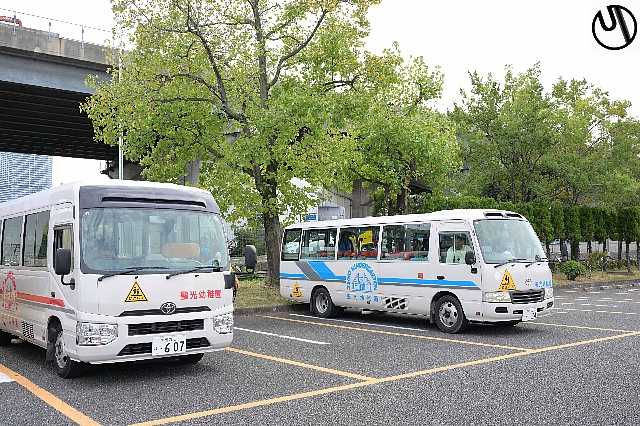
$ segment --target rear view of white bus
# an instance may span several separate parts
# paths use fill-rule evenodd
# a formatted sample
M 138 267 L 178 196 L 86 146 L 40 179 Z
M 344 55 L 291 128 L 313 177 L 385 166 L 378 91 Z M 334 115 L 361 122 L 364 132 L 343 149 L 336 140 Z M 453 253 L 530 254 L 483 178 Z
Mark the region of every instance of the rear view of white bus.
M 46 348 L 46 359 L 52 362 L 61 378 L 77 376 L 83 363 L 108 363 L 173 357 L 180 362 L 197 363 L 205 353 L 223 349 L 231 343 L 233 336 L 233 289 L 236 278 L 229 271 L 229 258 L 219 210 L 211 194 L 205 191 L 166 184 L 120 181 L 95 184 L 70 184 L 7 203 L 2 210 L 2 235 L 0 277 L 2 297 L 0 332 L 0 345 L 16 337 Z

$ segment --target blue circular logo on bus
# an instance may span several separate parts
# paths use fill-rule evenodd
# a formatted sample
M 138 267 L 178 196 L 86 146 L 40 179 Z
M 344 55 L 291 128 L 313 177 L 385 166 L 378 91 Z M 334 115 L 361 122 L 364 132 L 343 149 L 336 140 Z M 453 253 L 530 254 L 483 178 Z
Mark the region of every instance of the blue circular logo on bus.
M 346 278 L 346 287 L 347 291 L 362 292 L 370 292 L 378 290 L 378 280 L 373 270 L 369 264 L 362 262 L 356 262 L 348 272 Z

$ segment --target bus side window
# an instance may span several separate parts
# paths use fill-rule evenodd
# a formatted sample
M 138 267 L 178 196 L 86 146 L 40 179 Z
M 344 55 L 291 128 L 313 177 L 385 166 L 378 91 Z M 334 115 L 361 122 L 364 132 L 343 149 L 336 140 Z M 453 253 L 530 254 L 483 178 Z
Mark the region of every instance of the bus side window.
M 299 229 L 291 229 L 285 231 L 283 238 L 282 251 L 282 255 L 281 259 L 284 261 L 291 260 L 298 260 L 299 256 L 301 233 L 303 232 Z
M 2 251 L 1 256 L 3 265 L 8 266 L 20 266 L 20 246 L 21 248 L 23 217 L 19 216 L 9 219 L 5 219 L 3 228 L 2 243 Z
M 37 213 L 26 215 L 25 220 L 24 245 L 23 258 L 23 265 L 29 267 L 47 267 L 47 240 L 50 212 L 48 211 L 43 211 Z
M 421 261 L 429 261 L 429 249 L 430 227 L 430 223 L 424 223 L 422 224 L 410 224 L 406 225 L 406 238 L 408 251 L 406 253 L 405 258 L 406 260 Z
M 53 265 L 55 269 L 55 253 L 58 248 L 67 248 L 71 250 L 71 271 L 73 271 L 73 267 L 74 263 L 73 258 L 74 254 L 72 240 L 72 230 L 71 226 L 66 226 L 62 227 L 58 227 L 54 228 L 53 258 Z

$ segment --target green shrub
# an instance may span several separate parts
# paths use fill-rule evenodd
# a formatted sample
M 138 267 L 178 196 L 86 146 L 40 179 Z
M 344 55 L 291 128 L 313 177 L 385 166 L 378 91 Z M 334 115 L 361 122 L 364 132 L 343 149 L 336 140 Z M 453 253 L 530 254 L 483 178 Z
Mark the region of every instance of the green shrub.
M 577 277 L 582 275 L 586 275 L 586 266 L 578 261 L 569 260 L 561 264 L 561 271 L 566 275 L 567 279 L 572 281 L 576 279 Z

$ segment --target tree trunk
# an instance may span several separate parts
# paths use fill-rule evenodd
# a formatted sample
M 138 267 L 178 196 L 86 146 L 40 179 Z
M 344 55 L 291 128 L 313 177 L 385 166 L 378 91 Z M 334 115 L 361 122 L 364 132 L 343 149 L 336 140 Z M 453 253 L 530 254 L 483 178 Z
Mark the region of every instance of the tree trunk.
M 630 242 L 626 241 L 625 242 L 625 252 L 627 268 L 627 272 L 631 273 L 630 257 L 629 254 Z
M 550 247 L 550 243 L 547 241 L 546 243 L 545 241 L 546 251 L 546 256 L 548 260 L 551 260 L 551 256 L 550 255 L 551 251 Z
M 579 242 L 577 242 L 571 241 L 571 259 L 577 261 L 579 260 Z
M 408 203 L 407 190 L 406 188 L 402 188 L 401 192 L 397 196 L 396 209 L 396 213 L 399 214 L 408 214 Z
M 605 238 L 605 241 L 603 243 L 603 249 L 604 257 L 603 272 L 606 272 L 607 270 L 608 253 L 607 246 L 607 241 Z
M 280 282 L 279 276 L 280 274 L 280 247 L 281 233 L 279 219 L 278 215 L 271 215 L 264 212 L 263 217 L 265 232 L 265 245 L 267 256 L 267 271 L 266 284 L 270 287 L 275 288 L 279 288 Z
M 636 266 L 640 271 L 640 243 L 638 240 L 636 243 Z
M 587 253 L 590 254 L 592 253 L 592 245 L 591 241 L 587 241 Z
M 619 262 L 622 258 L 622 240 L 621 238 L 618 242 L 618 250 L 617 259 Z

